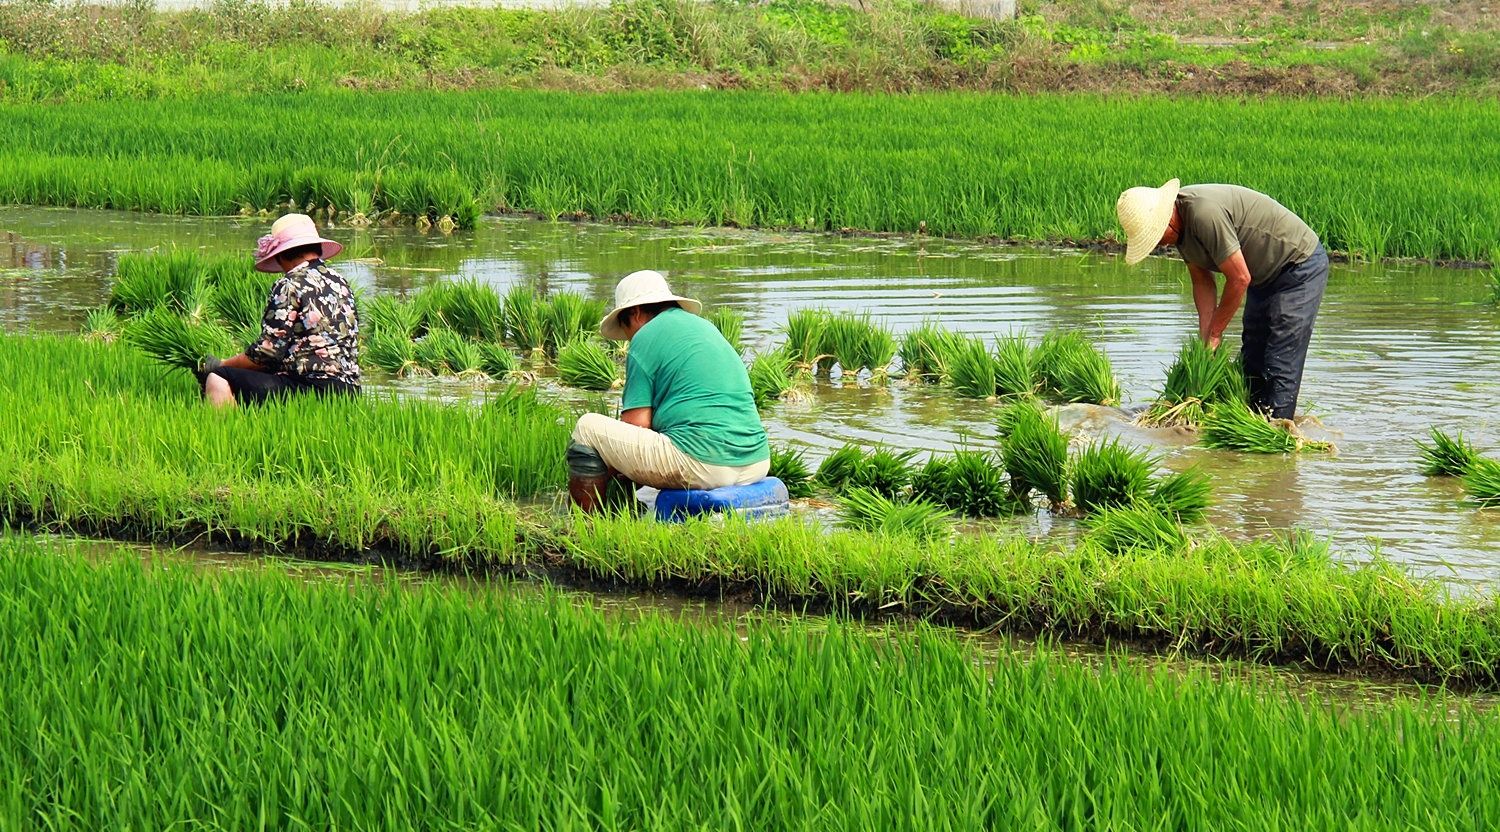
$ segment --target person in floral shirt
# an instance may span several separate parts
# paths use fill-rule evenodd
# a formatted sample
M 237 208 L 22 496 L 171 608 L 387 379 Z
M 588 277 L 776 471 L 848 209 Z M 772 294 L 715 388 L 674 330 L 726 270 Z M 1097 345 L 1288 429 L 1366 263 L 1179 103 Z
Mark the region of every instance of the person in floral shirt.
M 206 398 L 214 407 L 227 407 L 301 393 L 358 395 L 361 377 L 358 361 L 358 316 L 353 294 L 345 278 L 325 263 L 343 249 L 339 243 L 321 238 L 310 216 L 289 213 L 276 221 L 269 235 L 260 238 L 256 253 L 256 269 L 284 274 L 273 286 L 263 319 L 261 338 L 242 353 L 227 359 L 206 358 L 199 370 Z

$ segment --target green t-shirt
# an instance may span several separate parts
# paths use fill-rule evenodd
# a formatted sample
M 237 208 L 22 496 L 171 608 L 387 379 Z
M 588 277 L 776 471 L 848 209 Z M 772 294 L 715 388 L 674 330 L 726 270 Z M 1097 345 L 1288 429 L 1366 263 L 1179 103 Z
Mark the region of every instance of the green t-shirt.
M 652 407 L 652 429 L 667 436 L 680 451 L 707 465 L 740 467 L 769 459 L 769 443 L 755 405 L 745 364 L 711 322 L 681 309 L 668 309 L 655 317 L 638 331 L 629 344 L 622 410 Z
M 1220 265 L 1237 251 L 1242 253 L 1251 276 L 1251 285 L 1259 285 L 1276 277 L 1286 266 L 1302 262 L 1313 254 L 1320 241 L 1309 226 L 1295 214 L 1270 197 L 1250 189 L 1234 185 L 1209 184 L 1183 187 L 1176 202 L 1182 218 L 1182 228 L 1177 247 L 1184 261 L 1216 273 Z

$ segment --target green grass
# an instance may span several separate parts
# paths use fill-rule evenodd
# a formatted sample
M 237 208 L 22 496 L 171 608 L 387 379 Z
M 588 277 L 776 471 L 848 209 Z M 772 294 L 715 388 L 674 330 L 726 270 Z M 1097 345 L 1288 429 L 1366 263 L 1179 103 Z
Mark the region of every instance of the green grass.
M 428 327 L 426 334 L 415 345 L 414 352 L 417 363 L 430 372 L 436 374 L 450 374 L 458 376 L 471 376 L 482 373 L 484 355 L 478 344 L 452 329 L 440 326 Z
M 419 362 L 416 344 L 408 337 L 386 328 L 379 328 L 373 335 L 366 337 L 361 356 L 364 361 L 396 377 L 403 377 L 419 373 L 430 372 Z
M 165 305 L 136 316 L 127 323 L 123 330 L 123 340 L 168 368 L 191 370 L 199 366 L 205 357 L 227 355 L 238 351 L 230 332 L 216 322 L 193 322 Z
M 605 391 L 623 383 L 623 372 L 604 346 L 595 337 L 579 336 L 561 347 L 557 354 L 557 367 L 559 378 L 564 384 L 590 390 Z
M 415 339 L 425 330 L 424 310 L 415 303 L 403 300 L 393 295 L 384 294 L 359 298 L 358 309 L 361 332 L 367 342 L 373 341 L 376 336 L 385 336 L 408 341 Z
M 1136 503 L 1130 505 L 1103 507 L 1087 519 L 1087 535 L 1089 540 L 1096 543 L 1107 551 L 1118 554 L 1142 551 L 1181 550 L 1191 545 L 1179 521 L 1155 505 Z
M 458 281 L 441 281 L 430 284 L 418 292 L 411 303 L 421 315 L 426 329 L 446 328 L 470 339 L 493 341 L 503 340 L 505 332 L 505 320 L 501 296 L 492 286 L 470 279 Z
M 1335 448 L 1328 442 L 1308 439 L 1282 425 L 1270 422 L 1263 415 L 1253 412 L 1245 401 L 1231 398 L 1208 409 L 1202 425 L 1202 443 L 1212 448 L 1252 453 L 1275 454 L 1297 453 L 1302 451 L 1331 452 Z
M 969 338 L 956 345 L 947 362 L 947 381 L 951 389 L 959 395 L 974 398 L 991 398 L 997 395 L 998 384 L 995 361 L 989 349 L 981 339 Z
M 925 321 L 918 327 L 907 331 L 901 338 L 899 352 L 904 370 L 908 378 L 914 381 L 933 382 L 943 381 L 948 375 L 948 360 L 965 340 L 962 336 L 945 329 L 933 321 Z
M 1034 394 L 1038 385 L 1039 370 L 1036 351 L 1029 345 L 1023 336 L 1013 335 L 999 339 L 993 357 L 995 372 L 996 393 L 1003 397 L 1028 397 Z
M 822 461 L 815 476 L 816 483 L 834 494 L 841 495 L 853 489 L 868 489 L 888 499 L 898 500 L 904 496 L 914 474 L 911 461 L 916 454 L 915 450 L 899 451 L 878 447 L 868 450 L 859 445 L 848 444 L 835 451 Z
M 1419 440 L 1417 444 L 1422 460 L 1422 473 L 1427 476 L 1447 476 L 1462 477 L 1468 474 L 1480 460 L 1479 455 L 1472 445 L 1464 438 L 1461 431 L 1452 436 L 1435 427 L 1430 430 L 1431 444 L 1424 443 Z
M 1211 349 L 1201 339 L 1193 338 L 1186 340 L 1168 371 L 1162 394 L 1139 419 L 1144 425 L 1159 427 L 1184 426 L 1195 427 L 1202 422 L 1208 409 L 1220 402 L 1233 399 L 1247 400 L 1248 393 L 1242 370 L 1235 356 L 1224 348 Z
M 439 216 L 473 205 L 554 215 L 577 210 L 595 217 L 823 230 L 855 229 L 1028 239 L 1112 239 L 1118 236 L 1112 198 L 1126 186 L 1167 180 L 1236 182 L 1272 194 L 1309 222 L 1329 248 L 1428 258 L 1482 260 L 1500 245 L 1500 130 L 1487 100 L 1309 100 L 936 94 L 895 97 L 679 92 L 572 95 L 514 91 L 367 93 L 363 92 L 0 106 L 0 203 L 91 206 L 173 213 L 224 214 L 286 203 L 349 206 L 351 193 L 368 194 L 375 210 Z M 1176 124 L 1213 124 L 1209 141 L 1186 138 Z M 318 131 L 286 131 L 284 123 L 322 124 Z
M 183 566 L 143 566 L 133 552 L 92 560 L 83 551 L 11 538 L 0 544 L 0 639 L 27 647 L 8 654 L 0 700 L 0 824 L 9 828 L 371 829 L 418 825 L 425 828 L 772 829 L 1322 828 L 1330 818 L 1358 828 L 1484 829 L 1500 823 L 1500 807 L 1487 786 L 1498 774 L 1496 720 L 1452 702 L 1401 700 L 1364 711 L 1296 699 L 1280 688 L 1106 661 L 1095 667 L 1048 654 L 984 654 L 931 627 L 874 636 L 844 623 L 761 621 L 693 626 L 660 615 L 610 616 L 559 598 L 429 584 L 313 580 L 253 568 L 208 576 Z

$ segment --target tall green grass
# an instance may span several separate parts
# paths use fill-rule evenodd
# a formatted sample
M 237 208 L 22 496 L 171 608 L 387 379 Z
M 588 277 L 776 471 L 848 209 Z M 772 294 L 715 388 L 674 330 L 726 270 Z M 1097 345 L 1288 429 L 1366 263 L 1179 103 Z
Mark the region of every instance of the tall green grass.
M 1185 182 L 1232 181 L 1272 194 L 1308 221 L 1331 248 L 1404 256 L 1482 260 L 1500 245 L 1500 131 L 1487 100 L 1241 100 L 944 94 L 897 97 L 675 92 L 576 95 L 509 91 L 392 93 L 359 92 L 177 100 L 5 106 L 0 126 L 0 203 L 69 205 L 218 215 L 295 203 L 349 209 L 357 192 L 378 210 L 470 221 L 482 209 L 528 210 L 551 216 L 580 211 L 595 217 L 836 230 L 845 228 L 1026 239 L 1114 239 L 1118 234 L 1112 199 L 1124 187 L 1179 177 Z M 1187 141 L 1175 125 L 1212 124 L 1208 141 Z M 320 130 L 286 130 L 296 123 L 319 123 Z
M 802 829 L 1156 828 L 1311 829 L 1353 817 L 1371 828 L 1478 829 L 1500 822 L 1500 805 L 1488 787 L 1500 767 L 1494 718 L 1449 702 L 1397 701 L 1364 712 L 1297 700 L 1280 689 L 1108 662 L 1095 667 L 1048 655 L 983 654 L 930 627 L 876 637 L 847 625 L 756 621 L 693 627 L 655 614 L 613 618 L 555 595 L 535 597 L 430 584 L 319 582 L 254 569 L 207 576 L 184 567 L 143 566 L 132 552 L 92 561 L 81 551 L 7 538 L 0 547 L 0 639 L 17 646 L 0 669 L 0 826 L 15 828 L 373 829 L 377 828 Z

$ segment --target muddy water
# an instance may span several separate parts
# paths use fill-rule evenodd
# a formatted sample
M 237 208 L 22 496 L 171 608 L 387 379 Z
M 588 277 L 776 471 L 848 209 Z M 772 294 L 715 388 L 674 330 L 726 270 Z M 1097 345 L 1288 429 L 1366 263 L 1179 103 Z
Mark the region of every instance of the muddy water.
M 406 229 L 332 230 L 350 248 L 341 262 L 351 278 L 378 291 L 407 292 L 433 279 L 471 275 L 503 289 L 518 283 L 609 298 L 614 279 L 638 267 L 664 269 L 683 293 L 744 311 L 746 344 L 751 352 L 775 344 L 775 330 L 791 310 L 814 306 L 870 312 L 898 333 L 930 317 L 957 331 L 985 335 L 1064 328 L 1084 330 L 1110 355 L 1129 400 L 1142 404 L 1155 393 L 1179 342 L 1196 328 L 1181 263 L 1155 257 L 1138 270 L 1126 270 L 1118 258 L 1077 252 L 916 239 L 868 239 L 719 230 L 628 228 L 504 219 L 452 237 Z M 1336 457 L 1260 457 L 1202 450 L 1177 433 L 1137 431 L 1118 411 L 1070 410 L 1064 418 L 1089 433 L 1121 434 L 1158 452 L 1169 469 L 1200 463 L 1214 476 L 1218 502 L 1210 520 L 1227 534 L 1251 537 L 1300 526 L 1334 537 L 1349 558 L 1366 558 L 1376 551 L 1417 571 L 1465 583 L 1500 578 L 1500 511 L 1481 512 L 1465 504 L 1458 483 L 1425 479 L 1417 472 L 1412 441 L 1434 425 L 1467 432 L 1481 448 L 1500 451 L 1500 312 L 1480 302 L 1488 293 L 1480 273 L 1407 265 L 1335 266 L 1308 363 L 1302 406 L 1325 422 L 1340 450 Z M 46 330 L 74 330 L 87 308 L 101 302 L 119 252 L 164 246 L 243 251 L 265 227 L 265 220 L 163 218 L 105 212 L 0 208 L 0 326 Z M 775 439 L 807 448 L 812 459 L 845 442 L 883 443 L 927 452 L 963 443 L 991 446 L 993 406 L 899 383 L 875 388 L 857 382 L 821 384 L 808 402 L 776 406 L 766 418 Z M 428 380 L 395 385 L 445 397 L 471 395 L 467 386 Z M 1069 526 L 1040 517 L 1019 524 L 1034 533 L 1069 532 Z

